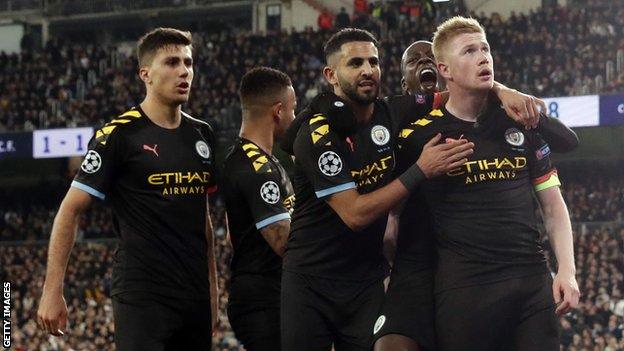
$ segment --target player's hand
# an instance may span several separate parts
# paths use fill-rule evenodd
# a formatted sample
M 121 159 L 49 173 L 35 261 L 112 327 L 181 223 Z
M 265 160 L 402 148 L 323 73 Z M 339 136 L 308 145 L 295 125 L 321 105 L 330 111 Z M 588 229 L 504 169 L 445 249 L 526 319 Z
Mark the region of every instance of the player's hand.
M 573 273 L 565 273 L 559 272 L 554 278 L 552 289 L 555 302 L 557 306 L 555 312 L 558 315 L 563 315 L 569 312 L 578 306 L 580 295 L 579 286 Z
M 497 94 L 502 103 L 504 109 L 508 116 L 518 123 L 524 125 L 527 129 L 536 128 L 539 123 L 540 111 L 545 113 L 547 109 L 544 101 L 531 95 L 524 94 L 515 90 L 509 89 L 503 89 Z
M 465 139 L 454 140 L 449 138 L 445 144 L 438 144 L 441 138 L 441 134 L 439 133 L 424 145 L 422 152 L 416 163 L 428 179 L 433 178 L 446 173 L 463 165 L 468 161 L 467 157 L 473 153 L 474 143 L 469 142 Z
M 66 329 L 68 312 L 66 302 L 61 292 L 46 292 L 45 289 L 40 301 L 37 313 L 37 324 L 39 328 L 52 335 L 57 336 L 63 336 Z

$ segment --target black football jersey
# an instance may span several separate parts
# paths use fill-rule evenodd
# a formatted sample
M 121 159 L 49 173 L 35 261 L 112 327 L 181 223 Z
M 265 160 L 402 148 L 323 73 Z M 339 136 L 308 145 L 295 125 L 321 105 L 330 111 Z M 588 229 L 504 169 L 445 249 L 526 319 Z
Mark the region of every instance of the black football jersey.
M 397 156 L 398 172 L 415 162 L 426 143 L 438 133 L 442 133 L 442 140 L 463 138 L 475 143 L 474 153 L 470 155 L 465 165 L 444 175 L 424 182 L 420 187 L 435 230 L 439 258 L 436 279 L 436 290 L 441 290 L 484 283 L 520 276 L 547 272 L 539 238 L 538 223 L 535 213 L 534 187 L 557 175 L 549 159 L 550 149 L 537 133 L 529 131 L 505 118 L 495 118 L 498 122 L 493 126 L 481 126 L 457 118 L 442 108 L 411 120 L 399 132 Z M 408 223 L 411 211 L 422 214 L 423 206 L 408 202 L 402 216 Z M 401 227 L 405 231 L 409 232 L 409 227 Z M 505 113 L 500 110 L 488 113 Z M 418 252 L 418 248 L 414 247 L 412 252 Z
M 326 202 L 326 197 L 348 189 L 355 189 L 362 194 L 371 192 L 382 187 L 391 181 L 395 164 L 393 124 L 387 102 L 379 100 L 375 102 L 373 117 L 364 125 L 359 125 L 353 135 L 343 138 L 331 130 L 328 117 L 322 114 L 316 114 L 300 127 L 294 143 L 295 162 L 293 183 L 297 200 L 293 216 L 292 229 L 284 262 L 284 269 L 316 276 L 336 279 L 355 280 L 381 277 L 386 273 L 387 265 L 382 255 L 382 243 L 387 217 L 382 216 L 361 232 L 353 232 Z
M 73 186 L 109 203 L 113 210 L 114 227 L 120 239 L 114 262 L 112 291 L 113 295 L 128 291 L 143 291 L 160 295 L 184 298 L 209 299 L 209 288 L 207 262 L 207 246 L 205 234 L 207 194 L 216 189 L 214 152 L 215 141 L 211 126 L 182 112 L 181 126 L 172 130 L 156 126 L 138 106 L 126 112 L 98 130 L 89 143 L 89 149 L 73 182 Z
M 224 197 L 228 215 L 228 222 L 234 254 L 231 263 L 232 281 L 230 299 L 263 299 L 262 297 L 279 299 L 280 287 L 279 280 L 281 276 L 282 260 L 273 250 L 260 233 L 261 229 L 273 223 L 283 220 L 290 220 L 294 204 L 294 192 L 287 174 L 277 159 L 264 151 L 250 140 L 238 138 L 230 150 L 224 162 L 220 190 Z M 265 275 L 259 282 L 262 286 L 257 285 L 252 288 L 243 282 L 238 284 L 247 275 Z M 240 284 L 244 287 L 239 289 Z

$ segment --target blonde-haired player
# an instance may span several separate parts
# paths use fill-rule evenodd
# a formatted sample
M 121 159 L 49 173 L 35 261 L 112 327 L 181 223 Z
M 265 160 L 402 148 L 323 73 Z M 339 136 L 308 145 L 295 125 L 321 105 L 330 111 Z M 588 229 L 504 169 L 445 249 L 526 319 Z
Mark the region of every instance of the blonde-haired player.
M 465 139 L 475 144 L 474 152 L 464 165 L 437 178 L 425 181 L 421 187 L 435 232 L 438 259 L 435 271 L 435 321 L 438 349 L 443 350 L 559 350 L 556 313 L 565 313 L 578 303 L 579 291 L 574 275 L 572 236 L 568 212 L 560 192 L 557 174 L 549 159 L 550 149 L 538 133 L 499 116 L 504 110 L 488 108 L 488 93 L 494 82 L 493 60 L 483 27 L 474 18 L 454 17 L 439 26 L 434 36 L 433 49 L 438 70 L 446 81 L 449 94 L 448 102 L 441 108 L 416 119 L 402 130 L 397 155 L 397 172 L 409 165 L 432 135 L 442 134 L 442 140 Z M 546 230 L 558 261 L 558 271 L 553 282 L 542 251 L 535 213 L 534 195 L 539 199 Z

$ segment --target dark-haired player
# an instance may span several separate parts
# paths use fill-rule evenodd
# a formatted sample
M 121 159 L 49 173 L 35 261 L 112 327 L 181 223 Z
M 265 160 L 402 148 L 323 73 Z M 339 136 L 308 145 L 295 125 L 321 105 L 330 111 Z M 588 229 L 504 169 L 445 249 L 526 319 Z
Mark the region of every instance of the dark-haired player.
M 341 30 L 329 39 L 325 46 L 327 65 L 322 73 L 333 87 L 335 99 L 328 101 L 331 108 L 344 109 L 348 112 L 339 116 L 310 108 L 305 109 L 294 142 L 295 168 L 293 181 L 297 198 L 284 263 L 281 306 L 282 350 L 330 350 L 333 345 L 336 350 L 370 350 L 371 330 L 384 294 L 383 279 L 387 273 L 386 262 L 382 255 L 382 240 L 388 211 L 404 199 L 415 186 L 427 177 L 442 174 L 463 164 L 473 145 L 462 140 L 438 145 L 439 137 L 433 138 L 417 161 L 395 180 L 391 180 L 394 163 L 394 141 L 393 128 L 387 105 L 378 96 L 381 73 L 376 39 L 367 31 L 349 28 Z M 419 112 L 425 115 L 431 108 L 431 98 L 419 104 Z
M 279 312 L 282 258 L 290 230 L 290 216 L 294 203 L 293 189 L 285 171 L 272 153 L 274 141 L 280 141 L 294 118 L 296 99 L 292 83 L 287 75 L 275 69 L 260 67 L 251 70 L 244 75 L 240 84 L 239 93 L 243 114 L 240 133 L 226 157 L 223 169 L 224 176 L 220 188 L 224 196 L 228 214 L 230 238 L 234 249 L 234 254 L 231 264 L 231 278 L 229 296 L 228 317 L 236 336 L 248 351 L 280 351 L 280 316 Z
M 50 241 L 46 278 L 38 312 L 38 324 L 46 331 L 54 335 L 62 335 L 67 326 L 67 309 L 63 294 L 63 280 L 80 215 L 90 204 L 92 197 L 107 201 L 113 209 L 115 228 L 120 238 L 113 269 L 112 295 L 115 326 L 115 341 L 117 350 L 211 350 L 211 327 L 216 319 L 216 269 L 213 252 L 212 227 L 209 219 L 207 195 L 215 188 L 214 159 L 214 138 L 209 125 L 181 111 L 181 105 L 188 100 L 193 74 L 191 34 L 174 29 L 158 28 L 142 37 L 138 44 L 139 75 L 146 88 L 146 96 L 142 103 L 114 119 L 96 132 L 89 144 L 89 150 L 56 215 Z

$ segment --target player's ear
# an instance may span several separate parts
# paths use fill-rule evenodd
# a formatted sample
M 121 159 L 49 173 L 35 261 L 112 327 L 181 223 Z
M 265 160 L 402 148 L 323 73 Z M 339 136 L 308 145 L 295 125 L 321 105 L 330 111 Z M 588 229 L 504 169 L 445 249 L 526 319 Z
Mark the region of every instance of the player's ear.
M 283 104 L 281 101 L 280 101 L 273 104 L 272 109 L 272 115 L 274 120 L 278 125 L 282 118 Z
M 328 83 L 333 86 L 337 84 L 337 78 L 335 70 L 330 66 L 325 66 L 323 70 L 323 74 Z
M 441 61 L 438 61 L 436 64 L 437 68 L 439 73 L 445 80 L 452 81 L 452 77 L 450 71 L 450 67 L 445 63 Z
M 401 86 L 404 93 L 408 93 L 408 94 L 410 93 L 406 81 L 404 77 L 402 77 L 401 80 Z
M 139 68 L 139 76 L 142 81 L 147 84 L 151 84 L 151 80 L 149 72 L 149 68 L 146 66 L 144 66 Z

